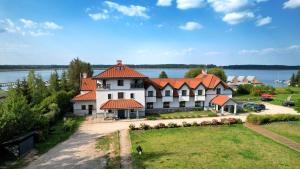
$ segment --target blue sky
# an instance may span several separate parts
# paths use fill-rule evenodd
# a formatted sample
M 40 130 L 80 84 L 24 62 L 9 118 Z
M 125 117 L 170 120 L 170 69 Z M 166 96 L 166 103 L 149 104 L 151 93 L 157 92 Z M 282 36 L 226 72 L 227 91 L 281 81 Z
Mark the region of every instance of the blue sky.
M 218 65 L 239 64 L 275 64 L 300 65 L 300 0 L 135 0 L 117 0 L 111 1 L 87 0 L 0 0 L 0 64 L 66 64 L 74 57 L 78 57 L 93 64 L 113 64 L 118 59 L 122 59 L 124 63 L 135 64 L 183 63 L 190 64 L 214 64 Z

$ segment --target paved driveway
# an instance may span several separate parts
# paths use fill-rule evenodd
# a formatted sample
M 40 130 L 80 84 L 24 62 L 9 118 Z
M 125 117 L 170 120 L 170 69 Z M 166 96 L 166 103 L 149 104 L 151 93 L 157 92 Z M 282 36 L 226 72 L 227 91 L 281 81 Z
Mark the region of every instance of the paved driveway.
M 206 118 L 177 119 L 163 120 L 157 120 L 153 121 L 145 120 L 138 120 L 120 121 L 96 123 L 92 120 L 84 122 L 80 127 L 78 131 L 67 140 L 64 142 L 59 144 L 46 153 L 41 156 L 36 160 L 31 163 L 25 169 L 91 169 L 104 168 L 105 164 L 104 153 L 95 150 L 95 139 L 104 135 L 115 131 L 124 129 L 128 129 L 129 124 L 134 124 L 138 127 L 140 123 L 146 123 L 152 125 L 160 123 L 165 123 L 174 122 L 180 124 L 184 121 L 189 122 L 193 122 L 195 121 L 200 122 L 206 120 L 219 119 L 225 117 L 208 117 Z M 226 116 L 226 118 L 233 117 L 240 118 L 245 122 L 246 115 L 236 116 Z
M 296 112 L 293 108 L 287 107 L 276 105 L 271 104 L 263 102 L 265 103 L 262 103 L 266 106 L 266 110 L 263 111 L 258 113 L 253 113 L 256 114 L 297 114 L 297 110 Z

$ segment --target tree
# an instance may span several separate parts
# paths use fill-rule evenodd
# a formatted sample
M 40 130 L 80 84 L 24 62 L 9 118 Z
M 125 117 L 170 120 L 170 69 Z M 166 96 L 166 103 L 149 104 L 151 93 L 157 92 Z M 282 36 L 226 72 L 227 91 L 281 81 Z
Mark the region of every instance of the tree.
M 159 73 L 159 78 L 168 78 L 168 77 L 165 71 L 161 71 L 160 75 Z
M 300 69 L 299 69 L 295 78 L 296 82 L 296 83 L 298 86 L 299 88 L 300 86 Z
M 50 92 L 57 92 L 59 89 L 59 80 L 57 71 L 55 70 L 56 71 L 52 72 L 49 80 L 49 84 L 48 88 Z
M 34 105 L 37 104 L 39 104 L 42 100 L 48 96 L 48 92 L 45 83 L 40 75 L 36 76 L 34 72 L 35 71 L 30 71 L 27 79 L 28 85 L 31 101 L 30 103 Z
M 69 81 L 72 86 L 71 87 L 76 90 L 78 91 L 79 89 L 80 83 L 80 79 L 83 73 L 87 73 L 87 77 L 91 77 L 93 73 L 91 65 L 89 63 L 82 61 L 78 58 L 75 58 L 70 62 L 68 70 L 68 75 Z
M 223 81 L 226 82 L 227 81 L 227 77 L 223 69 L 221 68 L 215 67 L 217 68 L 212 68 L 208 70 L 209 75 L 210 74 L 213 74 L 218 77 Z
M 293 73 L 290 80 L 290 86 L 294 87 L 295 85 L 296 87 L 297 82 L 296 78 L 294 73 Z
M 187 78 L 194 78 L 198 75 L 202 73 L 203 68 L 193 68 L 191 69 L 187 72 L 186 72 L 184 77 Z
M 0 101 L 0 142 L 8 140 L 13 138 L 19 135 L 24 134 L 29 131 L 34 127 L 34 114 L 32 113 L 25 97 L 19 93 L 14 89 L 10 89 L 7 97 L 2 104 Z
M 66 71 L 63 71 L 61 76 L 60 83 L 60 89 L 66 91 L 68 90 L 68 84 Z

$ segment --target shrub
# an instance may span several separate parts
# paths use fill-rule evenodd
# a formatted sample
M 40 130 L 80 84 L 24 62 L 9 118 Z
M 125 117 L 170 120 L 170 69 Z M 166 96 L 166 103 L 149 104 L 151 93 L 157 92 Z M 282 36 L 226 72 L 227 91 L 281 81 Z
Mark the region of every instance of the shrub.
M 201 125 L 199 124 L 198 124 L 195 120 L 191 125 L 195 127 Z
M 154 126 L 155 129 L 166 128 L 166 125 L 164 123 L 160 123 Z
M 211 121 L 203 121 L 199 124 L 202 126 L 211 125 Z
M 264 124 L 273 122 L 282 121 L 299 121 L 300 119 L 300 115 L 284 114 L 267 115 L 258 115 L 250 114 L 247 118 L 247 122 L 260 125 L 260 124 Z
M 167 126 L 170 128 L 174 128 L 179 127 L 176 123 L 170 122 L 170 124 L 169 122 Z
M 146 117 L 147 120 L 157 120 L 157 117 L 151 116 Z
M 137 129 L 134 124 L 130 124 L 129 127 L 130 130 L 136 130 Z
M 252 90 L 253 86 L 252 84 L 245 84 L 243 85 L 239 85 L 237 88 L 236 93 L 239 95 L 245 95 L 250 94 L 251 90 Z
M 219 125 L 220 124 L 218 120 L 214 119 L 211 121 L 212 126 L 213 125 Z
M 67 118 L 64 122 L 63 127 L 65 131 L 74 131 L 76 127 L 76 121 L 70 118 L 68 120 Z
M 140 129 L 144 130 L 148 130 L 151 129 L 150 125 L 143 123 L 140 124 Z
M 185 127 L 191 127 L 191 124 L 186 122 L 182 122 L 182 126 Z

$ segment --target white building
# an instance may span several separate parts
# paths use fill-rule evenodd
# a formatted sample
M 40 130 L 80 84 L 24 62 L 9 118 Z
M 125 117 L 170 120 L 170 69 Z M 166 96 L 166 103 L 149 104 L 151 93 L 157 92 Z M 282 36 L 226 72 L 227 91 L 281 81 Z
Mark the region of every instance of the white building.
M 72 100 L 74 104 L 74 114 L 79 115 L 86 115 L 91 114 L 99 116 L 117 118 L 135 118 L 144 117 L 146 113 L 158 113 L 178 110 L 185 111 L 195 109 L 208 109 L 213 108 L 223 113 L 224 109 L 236 114 L 236 103 L 232 99 L 232 90 L 225 82 L 221 81 L 218 77 L 211 74 L 202 73 L 195 78 L 149 78 L 131 68 L 130 68 L 118 61 L 116 65 L 91 78 L 83 78 L 81 81 L 81 93 L 73 98 Z

